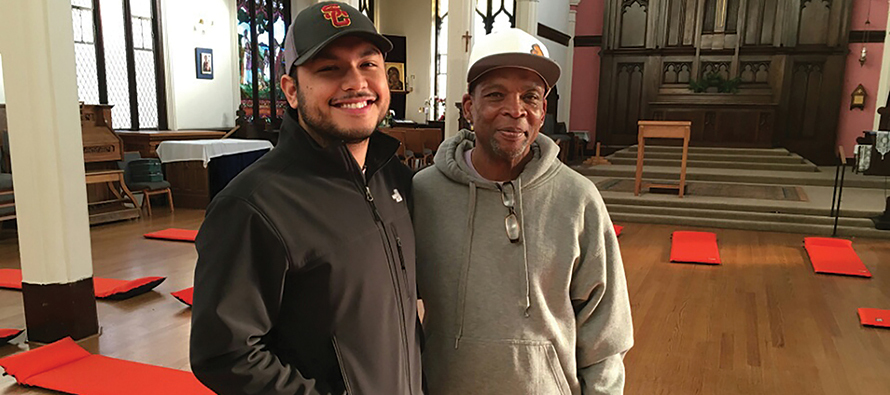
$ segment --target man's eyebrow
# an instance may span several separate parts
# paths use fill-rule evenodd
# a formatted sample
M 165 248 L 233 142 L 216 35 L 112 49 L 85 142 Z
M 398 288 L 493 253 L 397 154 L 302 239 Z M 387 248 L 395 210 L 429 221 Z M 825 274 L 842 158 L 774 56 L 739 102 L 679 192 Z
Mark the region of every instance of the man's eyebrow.
M 372 56 L 380 54 L 382 55 L 382 53 L 377 47 L 373 46 L 364 51 L 363 53 L 359 56 L 364 57 Z

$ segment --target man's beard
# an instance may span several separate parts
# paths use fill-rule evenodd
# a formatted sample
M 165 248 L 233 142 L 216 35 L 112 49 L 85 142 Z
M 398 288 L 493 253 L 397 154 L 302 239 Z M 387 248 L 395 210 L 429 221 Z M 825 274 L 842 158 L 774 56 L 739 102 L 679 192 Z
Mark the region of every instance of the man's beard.
M 491 148 L 493 154 L 497 157 L 508 160 L 514 160 L 518 159 L 522 157 L 527 153 L 530 142 L 527 136 L 524 142 L 520 147 L 515 150 L 506 150 L 500 147 L 499 143 L 493 134 L 489 140 L 489 145 Z
M 379 114 L 376 124 L 371 129 L 342 129 L 337 127 L 332 120 L 323 116 L 317 111 L 310 111 L 309 106 L 298 105 L 297 110 L 301 119 L 308 128 L 325 138 L 332 141 L 341 140 L 348 144 L 357 143 L 368 139 L 385 116 L 385 113 Z M 299 87 L 297 90 L 297 98 L 299 103 L 307 103 Z

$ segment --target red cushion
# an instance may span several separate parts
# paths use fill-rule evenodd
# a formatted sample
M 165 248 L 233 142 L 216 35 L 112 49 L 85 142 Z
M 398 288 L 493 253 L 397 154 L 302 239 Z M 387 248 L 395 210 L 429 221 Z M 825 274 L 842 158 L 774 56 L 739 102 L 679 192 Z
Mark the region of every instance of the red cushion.
M 124 280 L 100 278 L 94 278 L 94 291 L 97 298 L 124 299 L 138 295 L 149 291 L 165 280 L 165 277 L 145 277 L 133 280 Z
M 26 352 L 10 356 L 0 359 L 0 364 L 5 370 L 7 374 L 14 376 L 20 384 L 35 385 L 29 380 L 35 376 L 45 372 L 90 356 L 91 354 L 77 345 L 69 336 L 54 343 Z
M 864 325 L 881 327 L 890 328 L 890 310 L 885 310 L 870 308 L 859 308 L 858 312 L 861 324 Z
M 866 277 L 871 277 L 871 274 L 852 247 L 852 241 L 843 239 L 819 237 L 806 237 L 804 240 L 804 247 L 809 257 L 815 272 L 820 273 L 835 274 Z
M 69 337 L 58 342 L 31 351 L 0 359 L 0 364 L 21 384 L 39 387 L 72 394 L 96 395 L 129 394 L 135 395 L 162 394 L 213 394 L 205 387 L 189 372 L 117 359 L 98 355 L 92 355 L 73 342 Z
M 715 233 L 705 232 L 683 231 L 675 231 L 672 235 L 672 243 L 670 261 L 675 262 L 712 264 L 714 265 L 721 264 L 717 242 L 717 238 Z
M 198 232 L 197 230 L 191 230 L 172 228 L 162 230 L 142 235 L 146 238 L 167 240 L 182 241 L 194 242 Z
M 616 237 L 621 235 L 622 229 L 623 231 L 623 226 L 615 225 L 613 225 L 616 236 Z
M 129 281 L 125 280 L 98 278 L 93 278 L 94 284 L 94 291 L 97 298 L 103 298 L 120 300 L 135 296 L 149 291 L 165 280 L 165 277 L 146 277 Z M 20 269 L 0 269 L 0 288 L 21 289 L 22 277 Z
M 170 294 L 188 306 L 192 306 L 193 302 L 193 292 L 194 288 L 190 287 Z
M 15 289 L 21 290 L 22 286 L 22 277 L 21 270 L 17 269 L 0 269 L 0 288 Z
M 11 340 L 19 335 L 23 332 L 23 330 L 17 329 L 0 329 L 0 342 L 7 342 Z

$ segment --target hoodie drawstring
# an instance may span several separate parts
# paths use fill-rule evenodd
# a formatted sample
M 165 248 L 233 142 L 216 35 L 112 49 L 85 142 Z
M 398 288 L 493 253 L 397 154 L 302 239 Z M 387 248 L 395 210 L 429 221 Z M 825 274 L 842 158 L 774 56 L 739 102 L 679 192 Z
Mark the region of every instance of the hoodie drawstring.
M 521 179 L 517 178 L 514 182 L 516 183 L 514 190 L 514 194 L 516 202 L 516 206 L 518 213 L 520 236 L 520 240 L 522 240 L 523 256 L 525 287 L 525 304 L 524 315 L 527 319 L 530 315 L 531 304 L 530 301 L 530 278 L 528 262 L 528 256 L 527 243 L 525 242 L 524 221 L 522 206 L 521 187 Z
M 469 185 L 469 197 L 467 217 L 467 230 L 465 244 L 465 259 L 463 263 L 459 285 L 459 291 L 457 308 L 458 326 L 457 335 L 455 341 L 455 349 L 458 349 L 460 340 L 462 336 L 463 326 L 465 315 L 465 306 L 469 268 L 471 259 L 472 243 L 474 231 L 474 224 L 476 204 L 476 183 L 470 180 Z

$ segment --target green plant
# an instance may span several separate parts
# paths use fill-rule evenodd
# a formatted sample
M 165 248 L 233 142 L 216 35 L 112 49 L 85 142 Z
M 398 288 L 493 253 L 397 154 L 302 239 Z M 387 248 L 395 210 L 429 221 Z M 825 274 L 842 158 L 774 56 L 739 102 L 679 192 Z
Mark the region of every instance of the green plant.
M 742 78 L 738 77 L 731 79 L 726 79 L 718 73 L 711 72 L 705 75 L 702 79 L 696 80 L 691 80 L 689 84 L 689 89 L 696 93 L 706 92 L 708 88 L 715 87 L 719 93 L 738 93 Z

